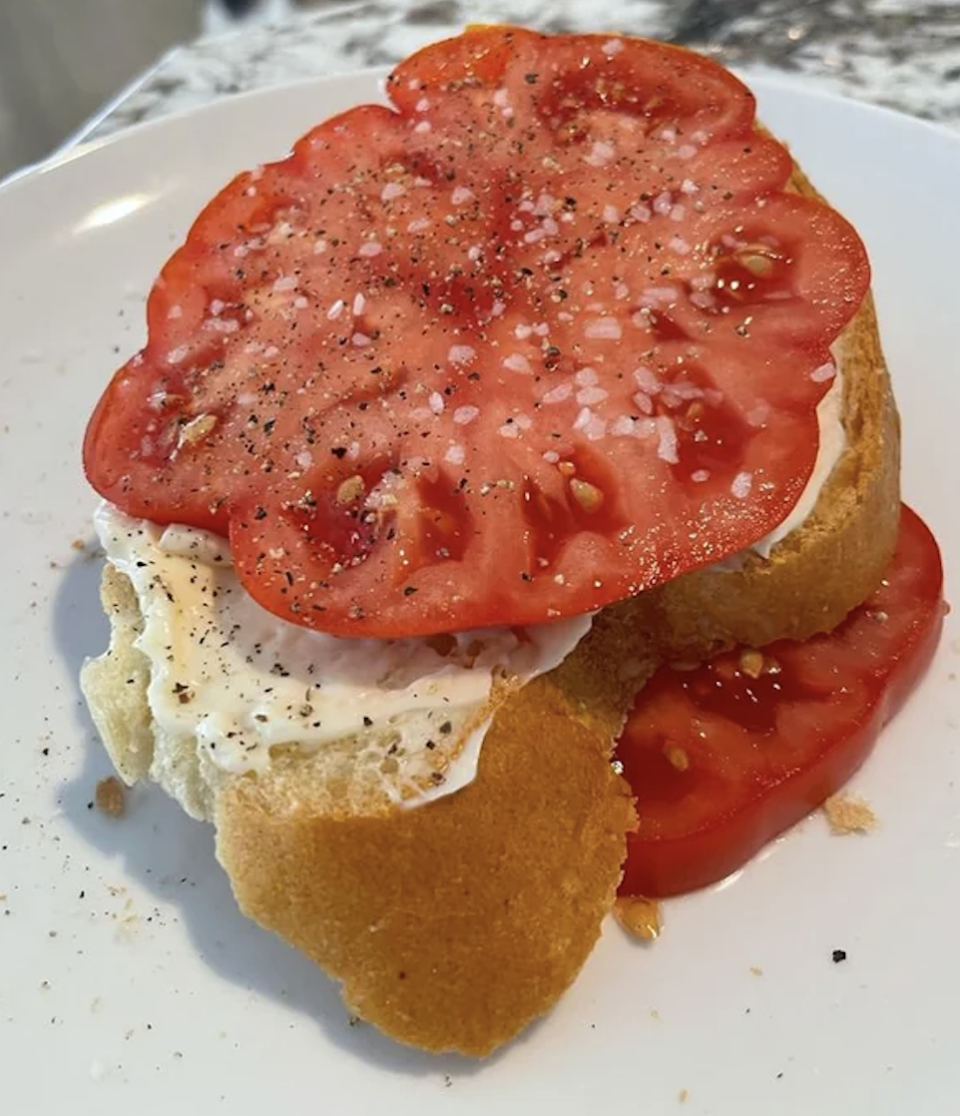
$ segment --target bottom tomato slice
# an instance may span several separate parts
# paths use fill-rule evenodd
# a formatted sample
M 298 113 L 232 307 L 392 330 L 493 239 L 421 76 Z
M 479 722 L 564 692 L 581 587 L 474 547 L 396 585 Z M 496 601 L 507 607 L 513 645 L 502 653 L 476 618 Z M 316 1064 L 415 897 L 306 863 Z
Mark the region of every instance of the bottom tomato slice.
M 845 783 L 870 752 L 883 725 L 897 712 L 930 662 L 939 639 L 944 611 L 940 553 L 932 534 L 916 514 L 904 506 L 897 549 L 889 573 L 875 593 L 833 632 L 801 643 L 779 642 L 761 651 L 738 649 L 688 671 L 664 665 L 640 694 L 619 741 L 617 755 L 637 797 L 638 829 L 628 839 L 628 856 L 620 894 L 661 897 L 689 891 L 723 878 L 753 856 L 764 844 L 808 814 Z

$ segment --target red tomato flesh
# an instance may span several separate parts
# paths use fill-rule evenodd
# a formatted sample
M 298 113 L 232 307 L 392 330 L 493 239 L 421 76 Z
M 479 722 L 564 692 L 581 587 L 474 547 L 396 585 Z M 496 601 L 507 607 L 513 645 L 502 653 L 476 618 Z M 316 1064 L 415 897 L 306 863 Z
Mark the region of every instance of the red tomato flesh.
M 546 621 L 595 609 L 744 548 L 782 521 L 802 491 L 817 452 L 816 406 L 833 377 L 829 347 L 860 305 L 870 282 L 865 252 L 854 230 L 826 205 L 782 192 L 793 167 L 784 147 L 754 131 L 755 99 L 740 82 L 712 61 L 677 48 L 616 36 L 545 36 L 510 28 L 478 28 L 405 60 L 387 82 L 394 108 L 364 105 L 318 126 L 282 161 L 240 176 L 209 204 L 162 272 L 148 301 L 148 346 L 117 373 L 90 422 L 83 451 L 87 476 L 102 495 L 132 516 L 196 526 L 228 536 L 239 576 L 253 597 L 283 619 L 338 634 L 383 637 Z
M 933 536 L 916 514 L 904 506 L 897 550 L 887 577 L 875 593 L 834 632 L 799 643 L 780 641 L 759 652 L 731 651 L 689 672 L 664 665 L 640 693 L 618 744 L 617 755 L 636 794 L 640 828 L 628 837 L 628 856 L 620 893 L 656 897 L 686 892 L 723 878 L 751 858 L 763 845 L 808 814 L 844 784 L 869 754 L 883 725 L 896 713 L 929 664 L 939 639 L 944 611 L 940 554 Z

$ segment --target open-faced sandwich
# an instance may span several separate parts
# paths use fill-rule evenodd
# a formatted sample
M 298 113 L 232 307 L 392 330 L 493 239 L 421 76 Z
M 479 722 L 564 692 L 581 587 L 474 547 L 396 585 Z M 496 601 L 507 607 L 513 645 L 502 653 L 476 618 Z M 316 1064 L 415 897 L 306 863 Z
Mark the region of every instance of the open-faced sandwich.
M 149 342 L 113 378 L 88 426 L 83 463 L 102 501 L 95 520 L 107 555 L 102 596 L 113 626 L 110 651 L 84 668 L 83 686 L 106 746 L 124 780 L 152 779 L 216 828 L 218 854 L 243 911 L 318 961 L 340 983 L 349 1009 L 406 1044 L 485 1054 L 551 1007 L 580 969 L 618 895 L 666 895 L 717 879 L 838 788 L 933 653 L 942 611 L 938 550 L 924 525 L 900 505 L 898 421 L 871 303 L 867 255 L 855 230 L 820 198 L 782 145 L 757 125 L 753 95 L 721 66 L 686 50 L 620 36 L 551 36 L 489 26 L 416 53 L 388 77 L 389 107 L 364 105 L 319 125 L 282 161 L 239 176 L 209 204 L 159 276 L 148 301 Z

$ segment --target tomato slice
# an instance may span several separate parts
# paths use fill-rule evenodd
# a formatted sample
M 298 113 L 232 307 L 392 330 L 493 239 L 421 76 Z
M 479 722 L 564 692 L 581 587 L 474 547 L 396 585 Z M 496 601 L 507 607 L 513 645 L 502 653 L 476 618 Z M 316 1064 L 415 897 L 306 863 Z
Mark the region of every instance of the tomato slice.
M 716 881 L 742 865 L 767 842 L 806 815 L 842 786 L 869 754 L 883 725 L 896 713 L 929 664 L 939 639 L 944 611 L 940 554 L 933 536 L 915 513 L 903 506 L 898 546 L 888 575 L 877 591 L 833 632 L 801 643 L 779 642 L 761 651 L 733 651 L 688 672 L 664 665 L 640 693 L 619 742 L 617 755 L 637 796 L 639 829 L 628 837 L 628 857 L 620 893 L 656 897 L 685 892 Z
M 148 346 L 117 373 L 88 426 L 83 459 L 93 487 L 130 515 L 203 527 L 228 536 L 239 575 L 251 595 L 279 617 L 338 634 L 389 638 L 504 623 L 531 624 L 595 609 L 744 548 L 784 519 L 803 488 L 818 450 L 815 410 L 832 377 L 829 347 L 864 298 L 870 278 L 862 244 L 845 220 L 818 202 L 782 193 L 792 167 L 784 147 L 754 131 L 754 98 L 740 82 L 712 61 L 677 48 L 616 36 L 545 36 L 511 28 L 478 28 L 402 62 L 387 83 L 394 107 L 363 106 L 327 121 L 301 140 L 287 159 L 239 177 L 209 204 L 164 269 L 148 301 Z

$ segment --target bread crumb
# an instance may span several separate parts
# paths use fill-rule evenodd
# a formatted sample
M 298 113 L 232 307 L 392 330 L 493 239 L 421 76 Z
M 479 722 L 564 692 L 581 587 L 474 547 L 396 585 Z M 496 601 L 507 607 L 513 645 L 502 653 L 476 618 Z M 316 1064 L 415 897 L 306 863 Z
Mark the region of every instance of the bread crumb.
M 680 1090 L 678 1095 L 678 1099 L 681 1104 L 686 1103 L 690 1094 L 686 1088 Z
M 125 793 L 123 785 L 116 776 L 110 776 L 99 781 L 96 787 L 95 796 L 95 804 L 98 811 L 110 817 L 117 818 L 122 817 L 125 812 Z
M 82 551 L 86 549 L 86 545 L 85 541 L 79 538 L 74 538 L 71 542 L 71 548 L 77 551 Z
M 650 1013 L 650 1017 L 654 1020 L 659 1022 L 661 1019 L 660 1012 L 656 1009 L 651 1009 Z
M 622 927 L 635 937 L 645 941 L 654 941 L 659 935 L 662 926 L 659 901 L 639 897 L 620 897 L 614 905 L 614 916 Z
M 763 976 L 763 969 L 759 966 L 755 965 L 750 967 L 750 971 L 753 975 L 758 977 Z
M 866 801 L 852 794 L 841 793 L 830 797 L 823 803 L 823 810 L 827 818 L 831 832 L 835 835 L 847 835 L 853 833 L 868 833 L 877 826 L 877 817 Z

